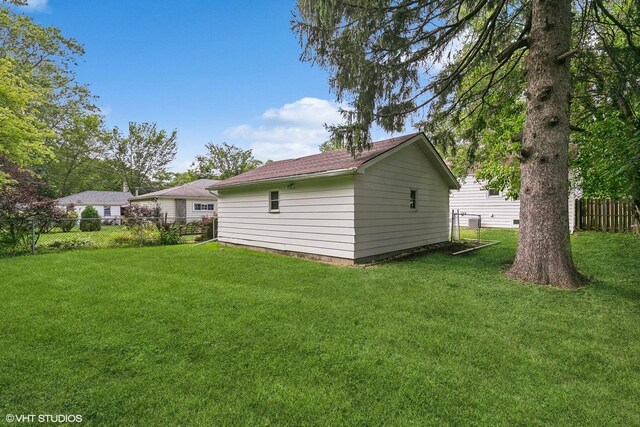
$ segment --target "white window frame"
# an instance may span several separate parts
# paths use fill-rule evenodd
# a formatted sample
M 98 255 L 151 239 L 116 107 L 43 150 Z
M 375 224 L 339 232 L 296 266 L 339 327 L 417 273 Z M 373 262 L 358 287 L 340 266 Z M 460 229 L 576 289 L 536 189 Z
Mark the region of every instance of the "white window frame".
M 192 205 L 194 213 L 195 212 L 211 212 L 215 211 L 215 203 L 211 203 L 195 202 Z M 196 209 L 196 205 L 200 205 L 200 209 Z M 201 207 L 205 206 L 205 208 L 204 209 Z M 211 209 L 209 209 L 209 206 L 211 206 Z
M 103 206 L 103 217 L 112 216 L 111 213 L 111 206 Z M 108 214 L 107 212 L 108 209 Z
M 280 200 L 279 189 L 273 189 L 268 191 L 268 212 L 271 213 L 279 213 L 280 211 Z M 277 193 L 277 197 L 276 201 L 278 205 L 278 209 L 272 209 L 272 193 Z
M 486 189 L 487 193 L 487 196 L 488 198 L 499 197 L 501 196 L 500 191 L 494 189 L 488 188 Z M 496 191 L 498 193 L 496 194 L 491 194 L 492 191 Z
M 410 189 L 409 200 L 409 210 L 413 212 L 418 210 L 418 203 L 417 205 L 418 197 L 418 190 L 416 189 Z M 414 193 L 414 197 L 412 199 L 412 193 Z M 413 205 L 412 207 L 412 203 L 413 201 Z

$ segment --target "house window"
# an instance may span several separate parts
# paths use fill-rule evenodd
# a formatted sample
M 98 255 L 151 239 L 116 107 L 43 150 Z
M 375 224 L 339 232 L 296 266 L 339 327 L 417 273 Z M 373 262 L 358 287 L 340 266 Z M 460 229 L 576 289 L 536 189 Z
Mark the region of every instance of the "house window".
M 193 210 L 196 211 L 215 211 L 213 202 L 209 204 L 205 203 L 194 203 L 193 206 Z
M 102 216 L 111 216 L 111 206 L 105 206 L 104 209 L 104 215 Z
M 417 191 L 415 190 L 410 190 L 410 201 L 409 205 L 410 209 L 416 209 L 417 207 Z
M 519 225 L 519 219 L 513 219 L 513 225 Z
M 279 191 L 270 191 L 269 196 L 269 211 L 272 212 L 278 212 L 279 210 Z
M 499 191 L 495 189 L 489 188 L 488 191 L 488 196 L 490 197 L 499 196 L 500 194 L 500 192 Z

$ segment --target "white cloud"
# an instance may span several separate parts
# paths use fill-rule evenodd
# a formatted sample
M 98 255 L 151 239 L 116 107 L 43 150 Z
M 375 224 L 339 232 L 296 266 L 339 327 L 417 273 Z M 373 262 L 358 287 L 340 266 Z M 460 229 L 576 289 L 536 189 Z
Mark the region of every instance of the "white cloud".
M 257 158 L 264 161 L 269 160 L 279 160 L 304 156 L 314 154 L 319 152 L 319 145 L 328 138 L 328 134 L 321 125 L 315 128 L 295 126 L 275 126 L 277 127 L 240 125 L 229 129 L 224 133 L 231 139 L 235 139 L 249 143 L 249 148 L 253 149 L 253 155 Z
M 228 142 L 251 148 L 255 157 L 261 160 L 279 160 L 298 157 L 318 153 L 320 144 L 328 139 L 328 132 L 324 129 L 324 124 L 338 124 L 341 120 L 338 104 L 329 101 L 316 98 L 306 97 L 291 103 L 289 103 L 277 108 L 270 108 L 261 115 L 261 123 L 257 125 L 243 124 L 227 129 L 224 134 L 230 141 Z
M 339 124 L 342 120 L 342 116 L 339 111 L 340 107 L 337 103 L 317 98 L 305 97 L 277 108 L 269 108 L 260 117 L 260 122 L 256 124 L 242 124 L 226 129 L 224 135 L 229 143 L 248 149 L 252 149 L 254 157 L 263 161 L 289 159 L 319 153 L 319 146 L 329 138 L 329 134 L 325 129 L 324 124 Z M 390 136 L 377 126 L 372 126 L 371 132 L 374 142 Z
M 44 12 L 49 10 L 48 1 L 49 0 L 28 0 L 28 4 L 26 6 L 22 6 L 21 8 L 26 11 L 31 12 Z
M 322 126 L 326 123 L 337 123 L 341 121 L 341 116 L 338 110 L 339 106 L 327 100 L 309 97 L 305 97 L 297 101 L 285 105 L 279 108 L 273 108 L 269 109 L 262 114 L 263 119 L 269 120 L 299 124 L 303 124 L 307 126 Z

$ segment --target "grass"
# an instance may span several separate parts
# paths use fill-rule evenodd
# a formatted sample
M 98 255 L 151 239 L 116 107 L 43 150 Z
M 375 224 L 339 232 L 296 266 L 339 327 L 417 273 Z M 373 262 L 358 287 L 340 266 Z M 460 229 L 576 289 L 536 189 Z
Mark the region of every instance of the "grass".
M 579 269 L 594 278 L 591 286 L 571 293 L 506 280 L 502 273 L 514 255 L 516 234 L 508 231 L 483 232 L 483 237 L 503 242 L 462 257 L 436 253 L 368 268 L 339 267 L 240 249 L 222 249 L 216 245 L 109 249 L 0 259 L 0 332 L 0 414 L 81 414 L 85 425 L 442 425 L 640 425 L 640 239 L 634 236 L 581 233 L 573 238 L 574 255 Z

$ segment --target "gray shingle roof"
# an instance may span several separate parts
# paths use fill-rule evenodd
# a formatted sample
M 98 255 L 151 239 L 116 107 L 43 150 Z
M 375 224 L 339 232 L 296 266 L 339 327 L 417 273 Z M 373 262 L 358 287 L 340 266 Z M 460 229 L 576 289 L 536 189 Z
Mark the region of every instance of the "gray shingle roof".
M 415 133 L 388 139 L 373 143 L 371 149 L 358 154 L 354 159 L 348 151 L 343 149 L 330 151 L 304 157 L 273 162 L 255 169 L 220 182 L 214 188 L 273 179 L 333 171 L 357 168 L 377 156 L 411 139 L 421 133 Z
M 89 190 L 57 199 L 57 205 L 66 205 L 70 204 L 81 205 L 110 206 L 120 206 L 128 204 L 128 199 L 133 195 L 129 192 L 103 191 L 97 191 Z
M 206 179 L 200 179 L 186 184 L 165 189 L 137 196 L 133 197 L 130 197 L 130 200 L 144 200 L 156 198 L 203 198 L 210 199 L 218 197 L 211 193 L 207 188 L 212 185 L 219 182 L 218 180 Z

